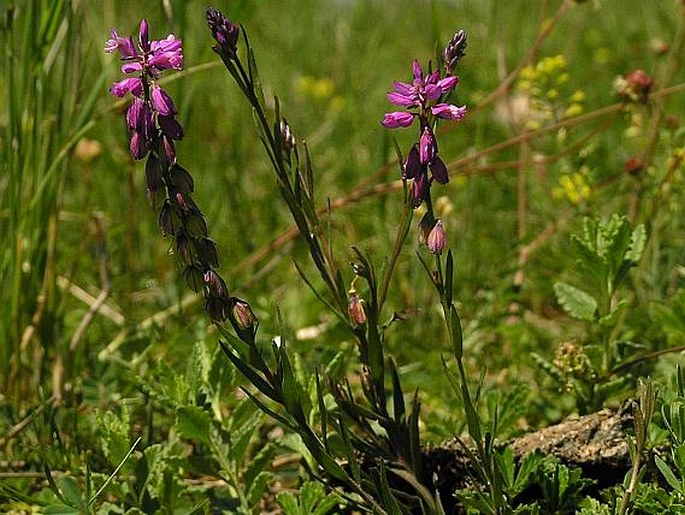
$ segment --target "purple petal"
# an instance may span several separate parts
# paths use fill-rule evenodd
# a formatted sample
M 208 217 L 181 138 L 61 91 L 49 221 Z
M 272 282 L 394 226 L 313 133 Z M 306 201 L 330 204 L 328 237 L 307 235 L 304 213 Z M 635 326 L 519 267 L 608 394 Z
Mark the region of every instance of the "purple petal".
M 138 127 L 142 126 L 142 122 L 143 108 L 144 102 L 137 97 L 127 111 L 126 118 L 127 127 L 131 130 L 134 130 Z
M 425 81 L 426 86 L 427 85 L 432 84 L 437 84 L 440 76 L 440 74 L 439 70 L 436 70 L 428 76 Z
M 420 138 L 419 147 L 419 156 L 421 164 L 426 164 L 430 163 L 437 152 L 437 147 L 433 133 L 429 127 L 425 127 L 423 132 Z
M 415 93 L 414 85 L 402 82 L 396 81 L 392 83 L 396 92 L 405 95 L 411 95 Z
M 184 135 L 182 126 L 180 124 L 173 116 L 164 116 L 160 115 L 157 119 L 160 127 L 163 133 L 170 138 L 174 140 L 178 140 L 182 139 Z
M 150 51 L 150 46 L 148 30 L 148 24 L 146 19 L 142 19 L 140 24 L 139 33 L 139 42 L 141 49 L 145 52 Z
M 176 38 L 173 34 L 169 34 L 166 39 L 162 40 L 155 40 L 151 42 L 151 50 L 153 53 L 160 52 L 176 52 L 182 49 L 182 40 Z
M 164 157 L 165 164 L 168 166 L 172 165 L 176 159 L 176 151 L 175 146 L 172 139 L 165 134 L 162 137 L 162 146 Z
M 426 100 L 430 101 L 438 99 L 442 95 L 442 91 L 438 85 L 434 84 L 429 84 L 425 86 L 424 93 Z
M 172 99 L 162 88 L 155 84 L 152 88 L 151 96 L 153 105 L 155 109 L 160 115 L 167 116 L 174 116 L 177 112 Z
M 137 72 L 142 71 L 142 65 L 140 62 L 134 61 L 136 62 L 130 62 L 124 63 L 121 67 L 121 71 L 124 73 L 133 73 Z
M 126 93 L 131 92 L 134 96 L 139 97 L 141 96 L 143 89 L 142 80 L 137 77 L 130 77 L 118 82 L 116 82 L 112 85 L 110 89 L 110 93 L 115 96 L 120 98 L 124 96 Z
M 119 36 L 116 30 L 114 28 L 111 32 L 111 38 L 106 42 L 105 51 L 111 53 L 115 51 L 119 51 L 121 58 L 132 58 L 137 57 L 137 53 L 131 37 L 124 38 Z
M 402 111 L 395 111 L 397 112 L 386 113 L 381 123 L 384 127 L 389 128 L 408 127 L 413 123 L 414 115 L 410 113 Z
M 467 110 L 466 106 L 459 107 L 451 104 L 441 103 L 436 105 L 431 108 L 432 114 L 440 118 L 450 120 L 461 120 L 465 115 Z
M 398 92 L 391 92 L 387 94 L 387 99 L 392 103 L 396 105 L 407 107 L 413 107 L 417 105 L 416 101 L 412 97 Z
M 424 200 L 429 197 L 430 185 L 426 173 L 420 173 L 413 181 L 412 187 L 413 199 L 413 204 L 414 208 L 419 207 Z
M 439 156 L 435 155 L 433 160 L 429 165 L 431 172 L 432 176 L 437 182 L 441 184 L 445 184 L 449 182 L 449 178 L 448 173 L 446 166 Z
M 459 77 L 450 75 L 444 78 L 437 82 L 437 84 L 440 88 L 443 94 L 453 90 L 459 82 Z
M 427 238 L 426 243 L 431 253 L 436 254 L 441 254 L 445 247 L 446 243 L 446 234 L 441 220 L 437 220 L 433 228 L 430 232 Z
M 159 70 L 170 69 L 183 70 L 183 54 L 179 51 L 169 51 L 167 52 L 161 52 L 153 54 L 150 58 L 148 62 L 151 66 L 156 68 Z
M 136 131 L 134 131 L 131 137 L 130 144 L 130 152 L 132 156 L 135 160 L 139 160 L 144 158 L 149 151 L 151 145 L 150 140 L 140 133 Z
M 415 143 L 410 150 L 407 156 L 406 160 L 403 165 L 402 175 L 404 179 L 414 179 L 417 175 L 421 173 L 422 167 L 419 156 L 418 146 Z
M 423 72 L 420 64 L 418 60 L 414 60 L 413 63 L 413 74 L 414 80 L 422 81 L 423 79 Z

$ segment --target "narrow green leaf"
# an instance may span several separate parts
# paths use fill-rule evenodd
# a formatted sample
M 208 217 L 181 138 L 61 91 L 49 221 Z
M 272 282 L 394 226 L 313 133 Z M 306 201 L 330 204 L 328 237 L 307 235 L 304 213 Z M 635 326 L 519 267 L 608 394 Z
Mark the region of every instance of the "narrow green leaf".
M 358 461 L 356 452 L 351 443 L 348 430 L 344 422 L 340 416 L 337 421 L 338 428 L 338 432 L 341 438 L 343 445 L 343 450 L 347 459 L 353 477 L 358 483 L 361 479 L 361 468 Z
M 380 466 L 380 470 L 376 480 L 379 489 L 383 507 L 386 509 L 389 515 L 402 515 L 402 510 L 397 500 L 393 494 L 390 488 L 384 463 L 381 460 Z
M 282 382 L 283 402 L 289 414 L 301 425 L 307 426 L 306 417 L 303 409 L 305 401 L 305 396 L 302 387 L 297 380 L 294 373 L 284 344 L 279 348 L 280 354 L 280 361 L 282 376 Z
M 683 493 L 683 488 L 680 482 L 665 461 L 658 456 L 654 456 L 655 462 L 657 467 L 660 471 L 665 479 L 674 490 L 678 492 Z
M 458 361 L 461 361 L 463 354 L 463 335 L 461 321 L 457 310 L 453 304 L 450 306 L 449 315 L 450 319 L 448 322 L 451 328 L 451 335 L 453 350 L 455 357 Z
M 243 361 L 239 356 L 235 354 L 221 341 L 219 342 L 224 353 L 246 378 L 264 394 L 268 397 L 277 402 L 280 402 L 280 397 L 268 382 L 260 375 L 258 371 L 248 364 Z
M 416 492 L 426 504 L 428 507 L 429 513 L 437 513 L 438 510 L 435 499 L 428 489 L 422 484 L 412 472 L 403 469 L 395 468 L 391 468 L 390 471 L 411 485 Z
M 321 386 L 319 371 L 317 367 L 315 374 L 315 378 L 316 394 L 321 422 L 321 437 L 328 452 L 328 439 L 327 435 L 328 429 L 328 411 L 326 407 L 324 397 L 325 393 Z
M 267 406 L 252 393 L 245 388 L 241 387 L 241 389 L 257 406 L 261 410 L 269 416 L 274 419 L 281 423 L 285 426 L 293 430 L 296 430 L 296 426 L 289 420 L 272 409 Z
M 446 265 L 444 283 L 445 301 L 447 305 L 452 305 L 453 291 L 454 263 L 453 255 L 451 249 L 449 249 L 447 254 L 446 261 Z
M 554 290 L 559 303 L 569 315 L 579 320 L 592 321 L 596 319 L 597 315 L 597 302 L 594 297 L 584 291 L 562 282 L 558 282 L 554 284 Z
M 463 402 L 470 436 L 478 443 L 482 441 L 482 435 L 480 423 L 480 419 L 478 416 L 469 394 L 467 386 L 463 383 L 461 384 L 462 398 Z
M 396 365 L 392 357 L 389 361 L 390 371 L 392 377 L 393 393 L 393 412 L 395 421 L 398 423 L 402 423 L 405 413 L 405 406 L 402 388 Z

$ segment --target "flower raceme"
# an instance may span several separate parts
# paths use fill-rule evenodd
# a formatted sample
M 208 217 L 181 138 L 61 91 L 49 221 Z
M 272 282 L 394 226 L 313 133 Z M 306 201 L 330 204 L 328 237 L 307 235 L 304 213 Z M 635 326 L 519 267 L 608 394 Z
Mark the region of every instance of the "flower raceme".
M 426 76 L 418 60 L 414 60 L 412 68 L 413 82 L 409 83 L 397 81 L 393 83 L 394 90 L 387 94 L 388 101 L 406 110 L 386 113 L 381 123 L 385 127 L 391 129 L 411 126 L 418 118 L 420 129 L 419 143 L 411 148 L 403 165 L 403 179 L 413 179 L 412 189 L 414 206 L 418 207 L 429 197 L 432 180 L 444 185 L 449 180 L 446 166 L 439 156 L 437 142 L 433 129 L 436 119 L 459 121 L 465 116 L 466 107 L 453 105 L 442 101 L 444 97 L 453 91 L 459 82 L 459 77 L 447 73 L 443 78 L 437 69 Z M 430 170 L 430 179 L 427 175 Z
M 392 129 L 411 126 L 417 119 L 419 123 L 419 141 L 411 147 L 402 166 L 402 179 L 411 180 L 412 202 L 415 209 L 425 202 L 428 208 L 419 227 L 419 244 L 425 244 L 433 254 L 441 254 L 446 244 L 446 234 L 441 220 L 435 220 L 432 209 L 430 190 L 433 180 L 445 185 L 449 180 L 448 171 L 438 152 L 438 145 L 434 130 L 438 120 L 458 121 L 464 118 L 467 107 L 454 105 L 444 101 L 447 96 L 453 92 L 459 82 L 459 78 L 451 73 L 465 53 L 467 39 L 464 30 L 457 31 L 443 51 L 442 57 L 445 68 L 444 76 L 439 69 L 425 74 L 418 60 L 413 60 L 412 71 L 413 81 L 409 83 L 397 81 L 393 83 L 393 90 L 387 94 L 387 99 L 393 104 L 405 109 L 386 113 L 381 123 L 385 128 Z
M 127 127 L 131 134 L 130 145 L 131 155 L 137 160 L 143 159 L 155 146 L 159 145 L 160 154 L 170 163 L 175 162 L 175 149 L 173 141 L 183 138 L 183 129 L 175 117 L 177 113 L 173 100 L 167 92 L 161 88 L 157 82 L 163 71 L 168 69 L 183 70 L 182 41 L 171 34 L 162 40 L 149 40 L 147 20 L 143 19 L 140 24 L 137 46 L 131 37 L 121 37 L 116 30 L 112 30 L 111 35 L 105 46 L 105 51 L 109 53 L 118 52 L 123 62 L 120 70 L 126 74 L 136 74 L 113 84 L 110 89 L 111 94 L 117 97 L 122 97 L 129 93 L 133 94 L 134 100 L 127 113 L 126 120 Z

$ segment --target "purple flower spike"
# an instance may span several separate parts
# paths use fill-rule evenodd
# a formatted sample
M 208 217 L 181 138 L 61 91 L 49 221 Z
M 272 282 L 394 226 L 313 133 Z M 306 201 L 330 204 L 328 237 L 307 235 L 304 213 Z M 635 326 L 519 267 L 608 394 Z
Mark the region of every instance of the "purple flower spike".
M 183 137 L 183 129 L 174 117 L 177 112 L 171 96 L 157 85 L 157 80 L 163 71 L 167 69 L 182 70 L 183 64 L 182 41 L 171 34 L 162 40 L 150 40 L 148 23 L 144 18 L 140 24 L 138 39 L 138 48 L 134 47 L 133 38 L 121 38 L 115 29 L 111 31 L 111 38 L 106 42 L 105 51 L 110 53 L 118 51 L 123 62 L 121 69 L 124 74 L 137 74 L 115 83 L 110 88 L 111 95 L 122 97 L 129 93 L 136 97 L 126 115 L 127 126 L 132 133 L 129 148 L 134 159 L 143 159 L 153 147 L 159 149 L 170 163 L 175 160 L 175 150 L 172 141 Z
M 381 123 L 384 127 L 388 128 L 409 127 L 413 122 L 414 114 L 406 112 L 400 111 L 395 112 L 386 113 Z

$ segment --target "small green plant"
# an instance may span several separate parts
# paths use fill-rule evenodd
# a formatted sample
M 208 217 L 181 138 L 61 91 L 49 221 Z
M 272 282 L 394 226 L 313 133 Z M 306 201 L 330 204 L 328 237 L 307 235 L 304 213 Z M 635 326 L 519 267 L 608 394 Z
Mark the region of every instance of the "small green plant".
M 572 244 L 584 282 L 582 288 L 562 282 L 555 283 L 554 289 L 558 302 L 568 315 L 586 325 L 586 335 L 579 341 L 569 339 L 559 347 L 553 364 L 537 357 L 544 368 L 567 389 L 573 393 L 579 413 L 589 413 L 600 409 L 606 401 L 621 392 L 632 382 L 629 374 L 615 375 L 614 370 L 622 363 L 633 357 L 635 349 L 631 342 L 622 339 L 622 326 L 626 312 L 630 305 L 629 297 L 621 294 L 621 287 L 626 281 L 630 269 L 638 264 L 643 253 L 646 239 L 645 228 L 641 225 L 633 229 L 625 217 L 614 215 L 607 221 L 585 218 L 581 234 L 572 237 Z

